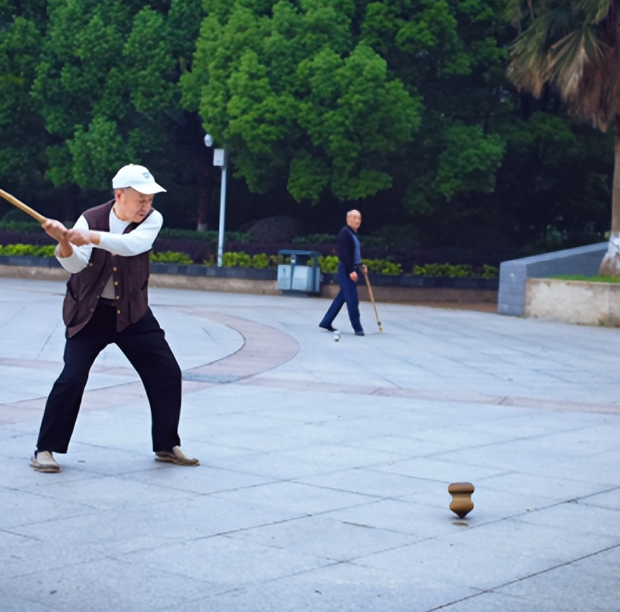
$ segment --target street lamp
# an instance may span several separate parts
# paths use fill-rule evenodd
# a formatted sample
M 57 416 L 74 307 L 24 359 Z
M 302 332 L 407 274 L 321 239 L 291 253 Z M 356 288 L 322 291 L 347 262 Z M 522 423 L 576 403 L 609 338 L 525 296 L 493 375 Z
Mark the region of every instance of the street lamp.
M 225 229 L 226 195 L 226 177 L 227 173 L 226 160 L 226 153 L 224 149 L 220 148 L 214 149 L 213 165 L 221 167 L 222 172 L 221 177 L 220 200 L 220 207 L 218 237 L 217 266 L 222 268 L 223 249 Z M 213 146 L 213 137 L 209 134 L 205 134 L 204 141 L 205 146 L 209 147 Z

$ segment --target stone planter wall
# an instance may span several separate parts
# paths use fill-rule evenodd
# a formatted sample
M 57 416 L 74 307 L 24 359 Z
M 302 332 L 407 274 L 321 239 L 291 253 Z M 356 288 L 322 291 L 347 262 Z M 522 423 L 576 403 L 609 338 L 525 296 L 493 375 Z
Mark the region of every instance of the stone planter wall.
M 548 278 L 553 276 L 577 274 L 588 276 L 595 276 L 598 272 L 599 266 L 608 247 L 608 242 L 591 245 L 502 262 L 500 266 L 500 275 L 498 301 L 498 313 L 511 316 L 527 316 L 525 312 L 525 303 L 526 281 L 532 278 Z
M 620 326 L 620 284 L 614 283 L 604 283 L 581 281 L 571 281 L 555 279 L 528 279 L 526 283 L 525 302 L 525 316 L 543 319 L 551 319 L 574 324 Z

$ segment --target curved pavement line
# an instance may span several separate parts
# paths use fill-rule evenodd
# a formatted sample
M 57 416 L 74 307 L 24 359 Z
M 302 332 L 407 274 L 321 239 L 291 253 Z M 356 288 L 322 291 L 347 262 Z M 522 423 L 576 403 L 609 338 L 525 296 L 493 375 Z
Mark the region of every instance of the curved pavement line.
M 204 317 L 233 329 L 243 337 L 244 341 L 243 346 L 234 353 L 213 362 L 183 371 L 183 381 L 203 383 L 222 384 L 238 381 L 275 368 L 289 361 L 298 354 L 300 347 L 297 341 L 291 336 L 276 328 L 238 317 L 211 311 L 203 311 L 192 308 L 180 308 L 179 310 L 195 316 Z
M 285 380 L 273 378 L 251 378 L 255 375 L 276 368 L 293 358 L 299 350 L 298 342 L 287 334 L 275 328 L 217 312 L 199 312 L 191 308 L 183 308 L 185 312 L 205 317 L 228 326 L 240 333 L 251 346 L 245 345 L 235 353 L 210 364 L 184 371 L 184 380 L 218 384 L 233 382 L 266 387 L 335 393 L 365 394 L 387 397 L 398 397 L 431 401 L 468 403 L 518 407 L 536 409 L 590 412 L 620 414 L 620 405 L 613 404 L 578 402 L 527 397 L 501 396 L 474 392 L 455 392 L 427 390 L 423 389 L 350 385 Z M 257 354 L 254 344 L 260 347 Z
M 360 394 L 444 402 L 454 402 L 564 411 L 620 414 L 620 404 L 579 402 L 528 397 L 500 396 L 474 392 L 456 392 L 425 389 L 367 386 L 285 380 L 276 378 L 253 378 L 258 374 L 274 369 L 295 357 L 301 348 L 292 336 L 276 328 L 238 317 L 193 307 L 170 307 L 179 311 L 206 318 L 235 330 L 243 337 L 243 345 L 237 351 L 215 361 L 183 371 L 183 394 L 190 393 L 216 385 L 237 382 L 244 384 L 275 388 L 341 394 Z M 137 381 L 86 391 L 82 409 L 108 407 L 127 400 L 130 395 L 135 399 L 144 397 L 142 383 Z M 40 409 L 46 398 L 35 398 L 2 404 L 3 409 L 22 407 Z M 43 366 L 40 362 L 32 363 L 22 360 L 1 359 L 5 365 L 39 368 Z M 115 373 L 122 374 L 124 369 L 117 367 Z
M 194 392 L 217 385 L 240 381 L 282 365 L 297 355 L 300 347 L 294 338 L 276 328 L 226 314 L 192 308 L 174 308 L 192 315 L 207 318 L 233 329 L 243 337 L 243 345 L 234 353 L 210 363 L 183 371 L 183 394 Z M 141 381 L 133 381 L 85 391 L 81 410 L 105 409 L 129 401 L 133 401 L 145 398 L 145 393 Z M 39 418 L 47 397 L 37 397 L 1 404 L 3 410 L 0 419 L 0 423 L 21 421 L 27 415 Z M 42 367 L 39 361 L 4 359 L 4 365 L 17 365 L 34 369 Z M 117 368 L 106 368 L 118 375 L 133 373 L 131 368 Z M 48 362 L 49 367 L 58 367 L 58 363 Z

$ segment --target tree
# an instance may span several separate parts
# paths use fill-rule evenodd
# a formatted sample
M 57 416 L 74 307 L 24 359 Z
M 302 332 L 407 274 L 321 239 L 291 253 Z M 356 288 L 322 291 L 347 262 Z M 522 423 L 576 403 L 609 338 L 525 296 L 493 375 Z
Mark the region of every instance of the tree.
M 45 30 L 46 18 L 45 1 L 15 2 L 0 2 L 0 180 L 7 189 L 18 188 L 23 198 L 31 199 L 45 183 L 43 177 L 45 162 L 42 152 L 48 143 L 43 123 L 30 96 L 30 89 L 36 74 L 36 69 Z
M 390 72 L 387 62 L 369 46 L 356 39 L 350 30 L 356 7 L 352 0 L 315 0 L 298 3 L 286 0 L 256 2 L 208 0 L 205 4 L 209 14 L 203 22 L 192 71 L 182 78 L 185 108 L 199 111 L 206 128 L 228 151 L 239 176 L 243 177 L 253 191 L 264 192 L 283 181 L 296 200 L 318 201 L 322 195 L 331 194 L 342 200 L 354 200 L 377 193 L 392 185 L 390 158 L 396 150 L 412 140 L 420 122 L 421 102 L 415 92 L 408 92 L 396 75 Z
M 32 91 L 52 141 L 45 151 L 50 164 L 46 175 L 56 187 L 78 186 L 81 190 L 108 191 L 111 177 L 123 164 L 131 162 L 148 165 L 164 184 L 182 182 L 195 166 L 196 155 L 188 141 L 190 132 L 196 142 L 202 142 L 198 124 L 180 109 L 179 75 L 188 67 L 202 14 L 201 0 L 164 0 L 157 2 L 119 2 L 115 0 L 59 0 L 50 3 L 49 29 L 45 38 Z M 162 196 L 159 201 L 165 205 L 166 197 Z
M 620 4 L 614 0 L 511 0 L 510 4 L 512 23 L 522 31 L 512 46 L 509 77 L 519 88 L 530 92 L 536 97 L 540 97 L 548 86 L 556 89 L 566 104 L 568 112 L 579 119 L 587 120 L 604 132 L 615 121 L 614 154 L 615 158 L 612 197 L 612 217 L 609 249 L 600 266 L 600 275 L 620 277 Z

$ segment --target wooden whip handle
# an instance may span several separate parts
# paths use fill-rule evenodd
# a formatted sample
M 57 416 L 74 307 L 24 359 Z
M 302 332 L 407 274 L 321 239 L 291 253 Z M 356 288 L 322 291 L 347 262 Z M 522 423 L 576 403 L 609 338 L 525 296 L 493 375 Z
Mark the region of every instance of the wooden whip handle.
M 42 224 L 48 219 L 42 215 L 19 200 L 10 194 L 1 189 L 0 190 L 0 196 L 35 219 Z

